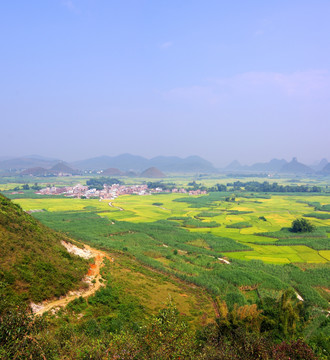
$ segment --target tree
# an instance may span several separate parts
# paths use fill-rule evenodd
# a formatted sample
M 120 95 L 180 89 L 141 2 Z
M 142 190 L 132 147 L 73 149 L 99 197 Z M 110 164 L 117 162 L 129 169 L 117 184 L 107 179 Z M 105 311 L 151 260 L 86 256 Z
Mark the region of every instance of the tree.
M 292 222 L 291 231 L 296 233 L 301 232 L 312 232 L 315 228 L 315 226 L 309 221 L 303 218 L 299 219 L 297 219 Z
M 35 185 L 31 186 L 31 189 L 36 190 L 41 190 L 39 189 L 43 188 L 36 183 L 33 184 Z

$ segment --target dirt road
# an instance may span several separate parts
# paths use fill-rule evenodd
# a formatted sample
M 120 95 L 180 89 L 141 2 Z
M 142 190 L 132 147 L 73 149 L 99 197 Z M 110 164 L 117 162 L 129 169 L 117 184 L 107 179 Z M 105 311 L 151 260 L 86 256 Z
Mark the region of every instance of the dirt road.
M 111 207 L 116 208 L 121 211 L 124 211 L 124 209 L 120 207 L 114 206 L 111 201 L 110 203 L 109 201 L 108 205 Z
M 104 252 L 91 247 L 87 245 L 84 245 L 84 249 L 81 249 L 69 243 L 63 243 L 69 252 L 75 253 L 77 255 L 85 258 L 89 258 L 94 257 L 95 259 L 94 264 L 90 264 L 90 267 L 87 274 L 83 280 L 88 284 L 88 288 L 70 292 L 65 296 L 55 300 L 47 300 L 41 303 L 37 304 L 31 303 L 31 309 L 35 315 L 41 315 L 49 310 L 57 308 L 66 306 L 70 302 L 75 299 L 81 296 L 84 298 L 88 297 L 94 294 L 104 284 L 99 280 L 101 279 L 100 270 L 104 264 L 104 260 L 106 257 L 109 261 L 113 262 L 112 258 Z

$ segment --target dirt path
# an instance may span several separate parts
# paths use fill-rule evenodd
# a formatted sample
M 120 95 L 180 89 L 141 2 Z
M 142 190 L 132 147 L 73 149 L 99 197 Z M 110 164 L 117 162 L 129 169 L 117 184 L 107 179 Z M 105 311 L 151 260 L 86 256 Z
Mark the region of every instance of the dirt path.
M 120 207 L 114 206 L 111 201 L 110 203 L 109 201 L 108 205 L 111 207 L 116 208 L 121 211 L 124 211 L 124 209 Z
M 41 315 L 46 312 L 52 309 L 66 306 L 68 303 L 81 296 L 84 298 L 88 297 L 94 294 L 100 287 L 105 285 L 99 280 L 101 279 L 100 270 L 104 264 L 104 259 L 107 258 L 110 262 L 114 262 L 112 258 L 104 252 L 91 247 L 87 245 L 84 245 L 84 249 L 81 249 L 69 243 L 64 244 L 68 251 L 74 253 L 79 256 L 86 258 L 94 257 L 95 259 L 94 264 L 90 264 L 90 267 L 87 274 L 83 280 L 88 284 L 88 288 L 75 291 L 71 291 L 65 296 L 55 300 L 46 300 L 41 303 L 37 304 L 31 303 L 31 309 L 35 315 Z

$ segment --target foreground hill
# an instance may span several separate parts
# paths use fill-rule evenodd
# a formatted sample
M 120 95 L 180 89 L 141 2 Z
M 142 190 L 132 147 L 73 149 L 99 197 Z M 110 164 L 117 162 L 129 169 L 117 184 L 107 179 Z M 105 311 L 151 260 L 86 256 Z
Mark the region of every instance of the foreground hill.
M 86 260 L 70 255 L 61 244 L 62 240 L 69 241 L 67 237 L 56 232 L 46 227 L 21 209 L 19 205 L 14 204 L 8 199 L 0 194 L 0 245 L 1 249 L 0 266 L 0 282 L 5 285 L 5 296 L 13 302 L 24 301 L 33 301 L 38 302 L 47 298 L 64 295 L 68 291 L 81 285 L 80 281 L 87 271 L 88 267 Z

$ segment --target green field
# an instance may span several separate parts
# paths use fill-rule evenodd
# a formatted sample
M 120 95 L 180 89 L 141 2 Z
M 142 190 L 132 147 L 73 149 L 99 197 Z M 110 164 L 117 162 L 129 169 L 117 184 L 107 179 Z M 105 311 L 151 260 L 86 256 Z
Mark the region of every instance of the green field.
M 294 219 L 308 213 L 310 207 L 307 202 L 311 202 L 310 196 L 298 195 L 272 195 L 271 199 L 236 197 L 235 202 L 226 202 L 221 195 L 210 200 L 210 196 L 188 197 L 184 194 L 158 194 L 149 196 L 126 195 L 120 197 L 113 201 L 111 207 L 108 201 L 100 201 L 96 199 L 67 199 L 57 198 L 21 199 L 15 200 L 26 210 L 43 210 L 54 213 L 59 212 L 93 212 L 112 221 L 123 221 L 138 224 L 152 223 L 159 220 L 176 219 L 182 220 L 171 220 L 193 233 L 203 233 L 233 239 L 235 242 L 248 245 L 252 251 L 246 252 L 225 253 L 230 258 L 249 260 L 254 259 L 262 260 L 268 263 L 282 264 L 299 262 L 316 263 L 327 263 L 327 258 L 319 255 L 318 251 L 329 249 L 321 245 L 313 248 L 311 239 L 297 240 L 290 244 L 287 239 L 282 247 L 283 240 L 272 236 L 267 237 L 267 233 L 274 233 L 284 227 L 289 227 Z M 320 240 L 327 238 L 327 227 L 330 227 L 330 219 L 312 217 L 311 221 L 316 227 L 326 229 Z M 323 204 L 329 204 L 330 197 L 326 195 L 314 195 L 313 202 Z M 266 236 L 256 236 L 262 233 Z M 275 245 L 266 245 L 266 243 Z
M 310 221 L 317 227 L 317 231 L 307 235 L 294 236 L 284 228 L 289 228 L 293 220 L 313 211 L 311 203 L 315 207 L 314 212 L 328 213 L 326 205 L 330 203 L 330 197 L 327 193 L 309 194 L 256 194 L 238 193 L 232 194 L 219 192 L 201 196 L 191 196 L 184 194 L 158 194 L 146 196 L 130 195 L 121 196 L 111 202 L 94 199 L 46 198 L 40 197 L 36 199 L 27 198 L 15 199 L 26 211 L 43 210 L 32 214 L 51 228 L 63 231 L 78 239 L 101 248 L 132 255 L 141 263 L 207 289 L 212 293 L 223 298 L 228 302 L 230 298 L 240 297 L 242 304 L 252 301 L 250 295 L 239 289 L 246 286 L 258 286 L 259 296 L 277 296 L 282 289 L 293 287 L 311 302 L 322 307 L 327 307 L 327 301 L 315 287 L 329 288 L 328 276 L 329 262 L 329 242 L 330 220 L 325 217 L 309 217 Z M 217 259 L 224 257 L 230 261 L 230 265 L 224 264 Z M 302 271 L 297 264 L 304 264 L 308 271 Z M 227 201 L 228 196 L 236 200 Z
M 268 263 L 282 264 L 289 263 L 305 262 L 310 263 L 326 263 L 327 261 L 326 256 L 322 256 L 321 251 L 319 252 L 306 246 L 286 246 L 264 245 L 258 245 L 254 244 L 250 246 L 255 250 L 250 252 L 240 252 L 230 253 L 230 257 L 238 259 L 249 260 L 254 259 L 258 259 Z

